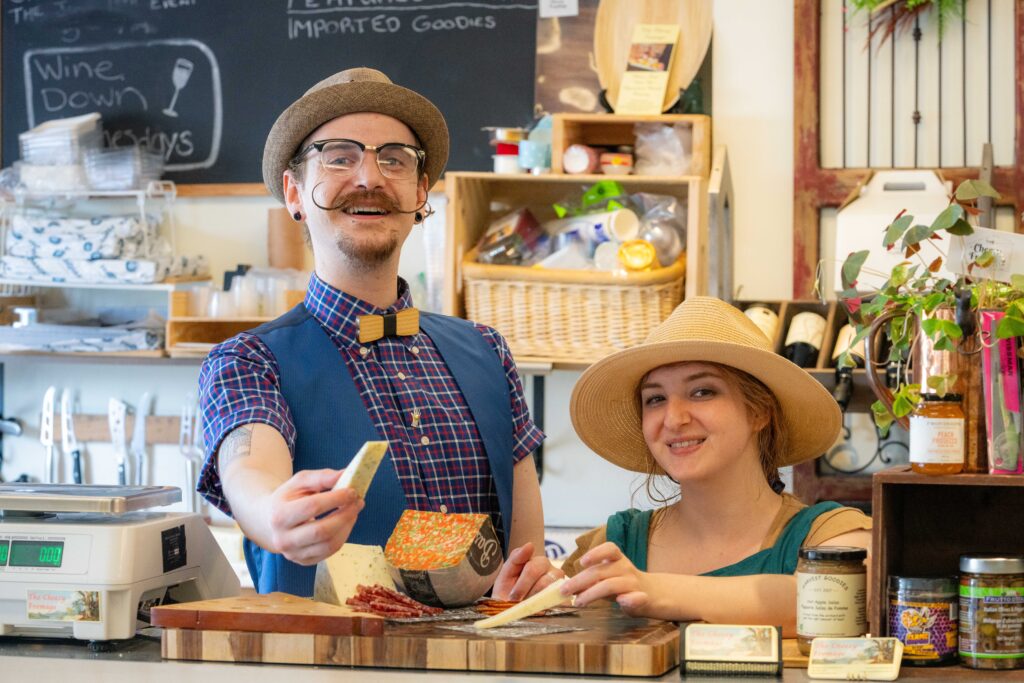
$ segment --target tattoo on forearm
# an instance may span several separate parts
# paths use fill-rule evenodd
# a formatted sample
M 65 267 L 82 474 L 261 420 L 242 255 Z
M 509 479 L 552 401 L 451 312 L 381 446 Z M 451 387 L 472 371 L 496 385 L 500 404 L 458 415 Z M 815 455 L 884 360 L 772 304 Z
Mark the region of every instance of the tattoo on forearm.
M 234 460 L 250 455 L 253 429 L 252 425 L 244 425 L 230 432 L 222 442 L 218 450 L 218 465 L 221 470 Z

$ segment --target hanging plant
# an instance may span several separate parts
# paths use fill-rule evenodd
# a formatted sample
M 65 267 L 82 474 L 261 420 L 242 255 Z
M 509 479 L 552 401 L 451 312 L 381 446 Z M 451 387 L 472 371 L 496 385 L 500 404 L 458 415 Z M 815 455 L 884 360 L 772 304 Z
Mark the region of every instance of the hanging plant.
M 934 7 L 937 14 L 938 37 L 941 42 L 945 27 L 950 20 L 955 17 L 963 19 L 966 0 L 849 0 L 852 9 L 851 16 L 864 10 L 869 13 L 869 30 L 868 45 L 870 46 L 876 35 L 881 31 L 880 45 L 897 33 L 907 31 L 913 28 L 918 17 L 927 10 Z M 882 10 L 890 10 L 884 14 Z

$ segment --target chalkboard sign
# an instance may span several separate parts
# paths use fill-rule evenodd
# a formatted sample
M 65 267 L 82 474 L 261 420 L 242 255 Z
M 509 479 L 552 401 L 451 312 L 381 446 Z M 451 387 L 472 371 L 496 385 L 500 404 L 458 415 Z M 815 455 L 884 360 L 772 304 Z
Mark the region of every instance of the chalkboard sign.
M 101 114 L 107 146 L 138 144 L 165 154 L 167 177 L 180 183 L 261 183 L 261 156 L 267 132 L 280 112 L 315 82 L 347 67 L 366 66 L 381 69 L 395 82 L 419 92 L 435 103 L 446 117 L 452 136 L 450 170 L 488 170 L 492 151 L 482 127 L 526 125 L 532 119 L 537 0 L 4 0 L 2 4 L 2 159 L 4 167 L 19 159 L 18 134 L 44 121 L 97 111 Z

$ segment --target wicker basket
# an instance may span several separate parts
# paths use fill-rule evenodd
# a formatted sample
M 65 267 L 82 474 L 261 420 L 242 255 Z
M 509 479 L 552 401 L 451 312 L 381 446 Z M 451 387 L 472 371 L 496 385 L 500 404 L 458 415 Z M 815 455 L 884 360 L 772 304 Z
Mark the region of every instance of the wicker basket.
M 466 254 L 463 264 L 463 283 L 467 319 L 494 327 L 505 337 L 517 359 L 532 358 L 555 362 L 592 363 L 613 352 L 636 345 L 682 301 L 684 286 L 685 256 L 669 267 L 623 276 L 591 271 L 562 270 L 480 264 L 476 260 L 476 248 Z

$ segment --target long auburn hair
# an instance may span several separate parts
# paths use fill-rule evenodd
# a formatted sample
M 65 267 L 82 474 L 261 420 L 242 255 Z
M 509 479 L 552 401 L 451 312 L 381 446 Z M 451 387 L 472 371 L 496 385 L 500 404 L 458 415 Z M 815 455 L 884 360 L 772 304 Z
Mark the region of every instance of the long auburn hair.
M 721 363 L 707 362 L 706 364 L 714 367 L 721 371 L 726 380 L 737 388 L 746 408 L 748 417 L 753 420 L 764 420 L 765 424 L 756 434 L 759 461 L 766 480 L 776 493 L 781 493 L 785 486 L 780 475 L 778 465 L 780 457 L 788 447 L 788 435 L 784 424 L 781 406 L 775 395 L 763 382 L 746 372 Z M 647 457 L 647 477 L 644 485 L 648 496 L 654 502 L 666 504 L 679 495 L 678 490 L 665 496 L 658 487 L 657 480 L 662 473 L 653 457 Z M 642 404 L 639 387 L 643 384 L 642 379 L 637 388 L 637 400 L 642 415 Z

